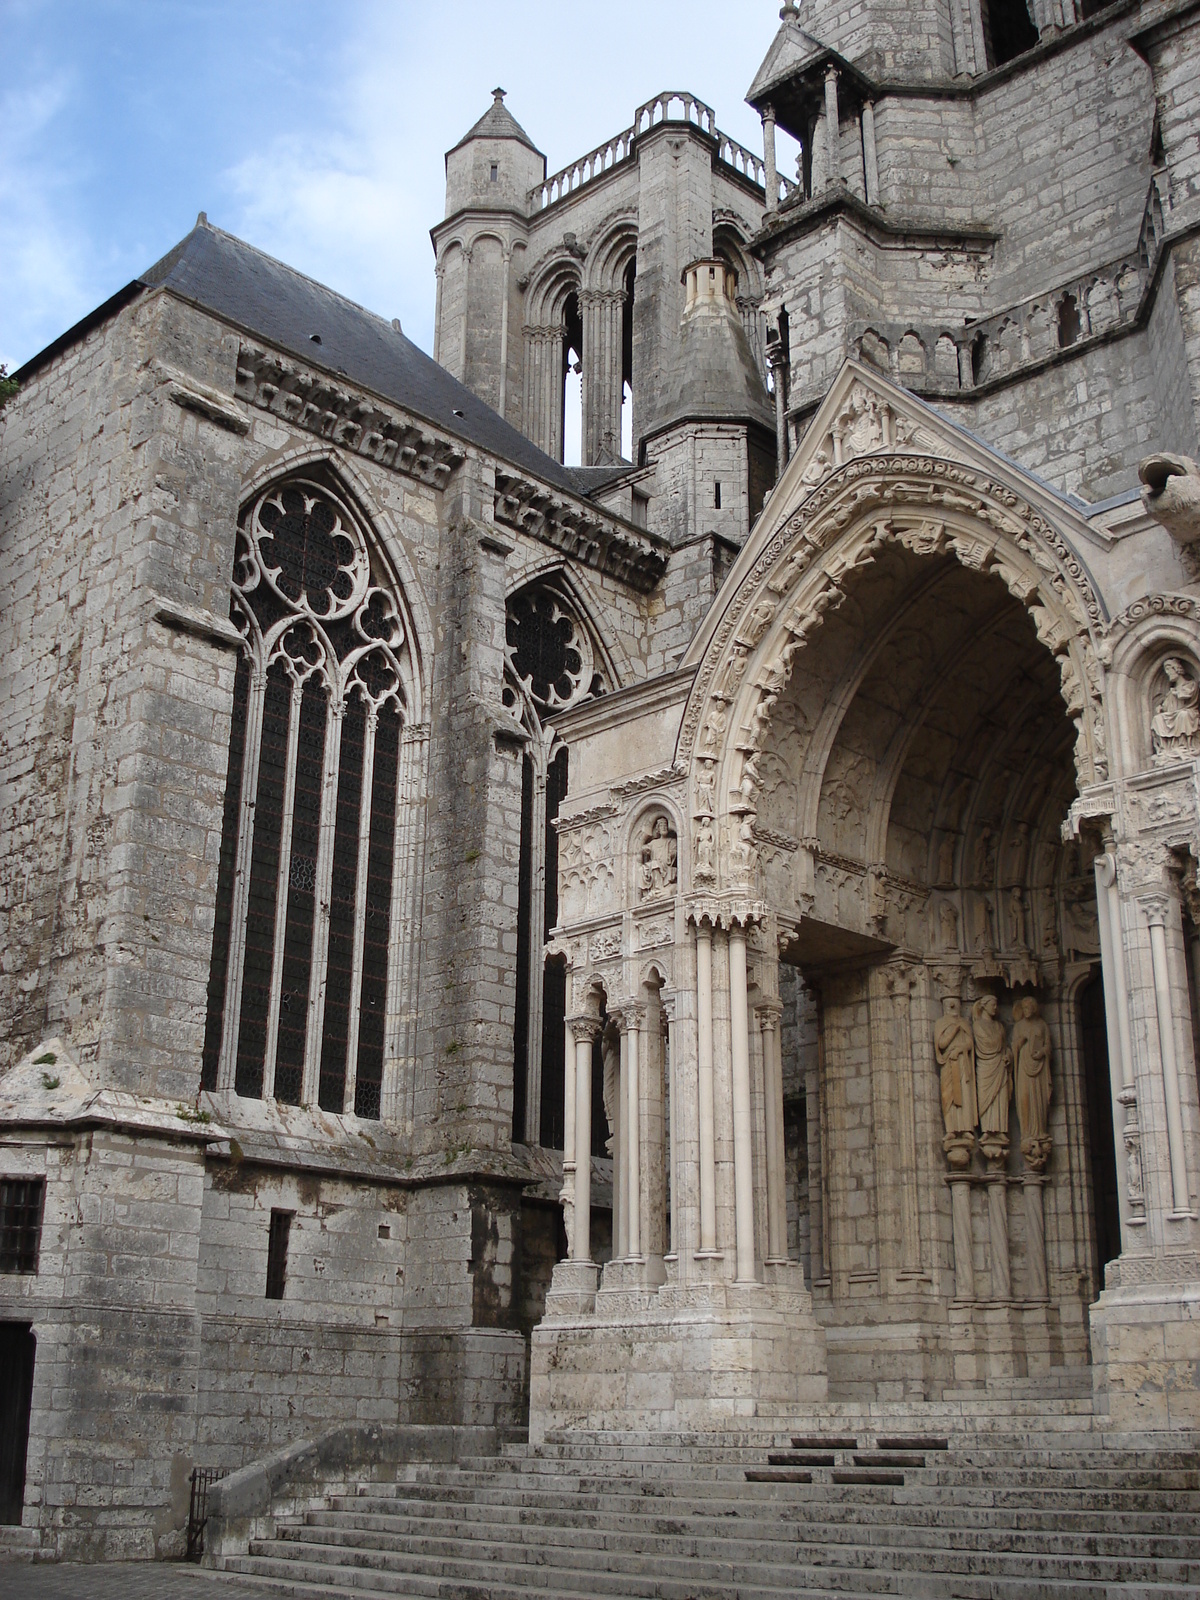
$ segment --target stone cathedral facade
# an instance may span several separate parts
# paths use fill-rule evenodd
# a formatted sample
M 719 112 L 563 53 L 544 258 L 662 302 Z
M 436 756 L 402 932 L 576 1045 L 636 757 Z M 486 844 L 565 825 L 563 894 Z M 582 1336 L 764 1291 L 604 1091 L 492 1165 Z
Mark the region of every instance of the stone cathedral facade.
M 1200 7 L 1192 0 L 789 0 L 748 98 L 763 119 L 762 153 L 736 145 L 695 95 L 663 92 L 606 144 L 554 175 L 502 96 L 446 158 L 446 217 L 432 229 L 438 297 L 433 360 L 384 321 L 208 223 L 26 366 L 0 424 L 0 949 L 0 1536 L 65 1556 L 177 1550 L 193 1465 L 228 1470 L 335 1425 L 411 1422 L 718 1432 L 853 1398 L 924 1401 L 1090 1367 L 1095 1409 L 1118 1431 L 1200 1427 L 1200 95 Z M 562 464 L 575 377 L 583 465 Z

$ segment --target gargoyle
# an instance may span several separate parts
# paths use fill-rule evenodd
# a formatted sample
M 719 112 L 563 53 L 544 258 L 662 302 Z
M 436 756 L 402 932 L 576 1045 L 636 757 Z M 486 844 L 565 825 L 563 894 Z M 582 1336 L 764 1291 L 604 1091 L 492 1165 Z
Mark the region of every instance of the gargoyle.
M 1142 483 L 1142 501 L 1148 514 L 1162 525 L 1180 545 L 1190 545 L 1200 539 L 1200 466 L 1189 457 L 1164 452 L 1153 455 L 1143 460 L 1139 467 L 1139 477 Z

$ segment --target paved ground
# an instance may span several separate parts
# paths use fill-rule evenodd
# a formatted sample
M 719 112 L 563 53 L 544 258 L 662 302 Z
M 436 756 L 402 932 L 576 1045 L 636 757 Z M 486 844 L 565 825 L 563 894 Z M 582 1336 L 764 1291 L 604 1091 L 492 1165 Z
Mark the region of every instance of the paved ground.
M 0 1594 L 7 1600 L 263 1600 L 264 1590 L 258 1586 L 214 1578 L 195 1566 L 179 1563 L 120 1563 L 93 1565 L 5 1562 L 0 1563 Z

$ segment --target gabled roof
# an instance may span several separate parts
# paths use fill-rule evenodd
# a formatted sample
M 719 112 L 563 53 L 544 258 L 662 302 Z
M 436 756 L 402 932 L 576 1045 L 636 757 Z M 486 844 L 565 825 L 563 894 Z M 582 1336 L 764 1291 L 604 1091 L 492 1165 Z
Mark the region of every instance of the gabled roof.
M 746 96 L 746 101 L 757 108 L 768 98 L 771 88 L 830 53 L 829 49 L 802 29 L 795 14 L 782 13 L 783 22 Z
M 576 496 L 586 497 L 594 485 L 548 456 L 386 320 L 200 218 L 193 231 L 155 265 L 26 364 L 16 376 L 23 380 L 147 288 L 160 287 L 317 369 L 332 372 L 543 481 Z
M 504 103 L 505 90 L 497 89 L 493 91 L 493 104 L 461 140 L 452 148 L 457 149 L 474 139 L 488 138 L 493 139 L 511 139 L 522 143 L 539 156 L 543 155 L 525 131 L 508 110 Z

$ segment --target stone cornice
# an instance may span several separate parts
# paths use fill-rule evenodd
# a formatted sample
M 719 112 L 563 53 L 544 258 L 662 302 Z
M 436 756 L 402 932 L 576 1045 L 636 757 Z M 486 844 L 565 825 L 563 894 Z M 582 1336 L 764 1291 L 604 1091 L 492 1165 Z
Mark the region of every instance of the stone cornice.
M 497 462 L 495 513 L 497 521 L 564 552 L 569 556 L 645 593 L 653 589 L 666 571 L 669 552 L 665 544 L 581 499 L 577 499 Z
M 585 701 L 554 718 L 555 730 L 564 738 L 578 739 L 589 736 L 615 721 L 625 721 L 634 716 L 651 714 L 673 704 L 684 705 L 695 675 L 695 668 L 658 676 L 646 681 L 633 684 L 605 696 Z
M 333 378 L 316 372 L 263 347 L 243 344 L 239 351 L 236 384 L 238 398 L 353 453 L 442 490 L 467 453 L 463 444 L 356 388 L 342 387 Z

